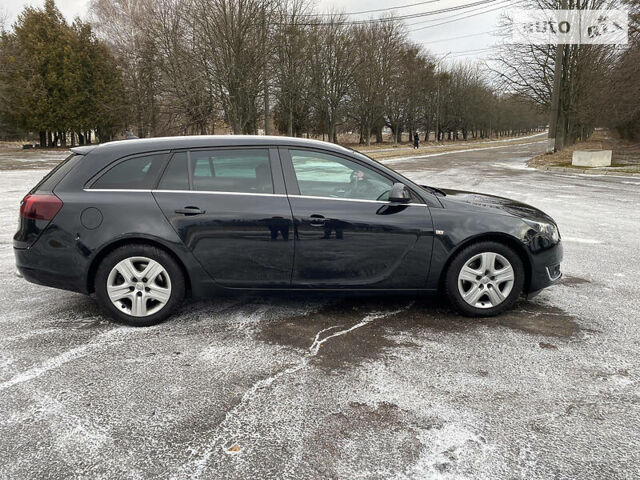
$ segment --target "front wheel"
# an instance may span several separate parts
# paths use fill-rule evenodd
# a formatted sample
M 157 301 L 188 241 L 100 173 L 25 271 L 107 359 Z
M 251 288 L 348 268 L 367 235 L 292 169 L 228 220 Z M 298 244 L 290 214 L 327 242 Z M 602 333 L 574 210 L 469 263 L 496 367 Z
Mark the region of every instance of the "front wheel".
M 446 274 L 445 289 L 448 297 L 453 306 L 461 313 L 467 316 L 485 317 L 497 315 L 511 307 L 518 299 L 524 287 L 525 271 L 522 261 L 517 253 L 507 246 L 496 242 L 486 241 L 473 244 L 458 253 L 451 263 Z
M 179 266 L 173 258 L 163 250 L 149 245 L 134 244 L 119 247 L 105 257 L 98 268 L 95 279 L 96 298 L 115 320 L 133 326 L 150 326 L 161 322 L 170 316 L 183 300 L 185 289 L 184 277 Z

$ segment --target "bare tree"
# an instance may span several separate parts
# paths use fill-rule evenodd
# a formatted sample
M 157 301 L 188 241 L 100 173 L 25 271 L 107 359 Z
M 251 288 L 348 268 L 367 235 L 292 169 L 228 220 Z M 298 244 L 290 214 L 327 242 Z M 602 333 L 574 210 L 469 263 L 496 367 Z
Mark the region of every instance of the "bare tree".
M 222 106 L 226 120 L 235 133 L 256 133 L 258 119 L 261 113 L 259 101 L 263 92 L 267 58 L 269 50 L 267 25 L 271 23 L 276 13 L 275 3 L 269 0 L 193 0 L 193 8 L 192 17 L 198 45 L 204 56 L 204 64 L 211 93 L 215 96 Z
M 403 39 L 402 26 L 391 18 L 387 18 L 383 22 L 364 25 L 355 27 L 353 33 L 353 45 L 356 52 L 356 61 L 357 67 L 354 73 L 354 79 L 350 95 L 349 108 L 350 114 L 355 120 L 360 133 L 360 142 L 369 145 L 373 130 L 382 127 L 385 111 L 385 96 L 386 88 L 391 85 L 394 65 L 393 58 L 397 53 Z
M 309 57 L 312 80 L 313 98 L 313 105 L 318 119 L 323 130 L 327 132 L 330 141 L 337 143 L 337 127 L 342 120 L 345 112 L 346 97 L 353 83 L 353 75 L 357 68 L 355 51 L 352 47 L 353 36 L 352 32 L 345 23 L 345 17 L 340 15 L 333 15 L 327 20 L 312 26 L 310 34 L 310 46 Z
M 180 124 L 181 133 L 195 133 L 206 134 L 213 123 L 215 116 L 215 107 L 213 99 L 208 89 L 204 67 L 204 60 L 196 42 L 196 35 L 190 22 L 190 3 L 186 0 L 158 0 L 153 15 L 153 21 L 150 28 L 155 41 L 159 59 L 158 66 L 162 73 L 161 86 L 164 96 L 164 110 Z
M 640 137 L 640 0 L 630 0 L 625 2 L 630 14 L 629 45 L 619 53 L 614 66 L 605 78 L 608 87 L 601 96 L 602 112 L 605 112 L 606 125 L 617 130 L 619 134 L 624 137 L 636 139 Z
M 291 136 L 299 136 L 304 129 L 308 129 L 308 117 L 310 113 L 308 96 L 311 88 L 309 56 L 310 47 L 308 26 L 299 24 L 308 8 L 306 0 L 288 0 L 281 3 L 278 14 L 279 23 L 274 27 L 274 51 L 272 68 L 273 80 L 277 102 L 276 113 L 276 122 L 281 126 L 280 130 Z
M 406 104 L 406 127 L 409 133 L 410 139 L 422 123 L 422 119 L 426 116 L 425 110 L 431 107 L 427 99 L 434 86 L 434 66 L 420 45 L 414 45 L 409 48 L 407 48 L 402 58 L 404 79 L 402 83 L 402 87 Z
M 100 36 L 110 45 L 122 68 L 127 102 L 131 107 L 132 120 L 126 122 L 135 125 L 138 136 L 153 136 L 158 133 L 159 105 L 160 88 L 159 83 L 158 54 L 155 41 L 149 28 L 154 6 L 153 0 L 92 0 L 90 7 L 92 24 Z

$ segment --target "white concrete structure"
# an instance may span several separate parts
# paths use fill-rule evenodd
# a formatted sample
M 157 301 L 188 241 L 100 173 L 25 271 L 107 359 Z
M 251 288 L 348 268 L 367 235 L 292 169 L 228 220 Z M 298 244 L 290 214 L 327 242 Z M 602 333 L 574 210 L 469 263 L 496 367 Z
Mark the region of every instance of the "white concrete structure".
M 573 151 L 572 164 L 573 166 L 592 167 L 596 167 L 611 166 L 612 152 L 611 150 L 593 150 L 589 151 Z

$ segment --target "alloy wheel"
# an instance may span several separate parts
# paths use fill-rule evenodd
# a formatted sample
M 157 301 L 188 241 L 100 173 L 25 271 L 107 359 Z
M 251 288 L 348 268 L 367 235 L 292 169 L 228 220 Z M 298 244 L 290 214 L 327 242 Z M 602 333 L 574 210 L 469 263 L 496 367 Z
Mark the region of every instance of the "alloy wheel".
M 166 305 L 171 296 L 171 281 L 167 270 L 158 262 L 150 258 L 137 256 L 124 259 L 117 263 L 111 270 L 107 278 L 107 293 L 112 303 L 122 312 L 135 317 L 145 317 L 158 312 Z

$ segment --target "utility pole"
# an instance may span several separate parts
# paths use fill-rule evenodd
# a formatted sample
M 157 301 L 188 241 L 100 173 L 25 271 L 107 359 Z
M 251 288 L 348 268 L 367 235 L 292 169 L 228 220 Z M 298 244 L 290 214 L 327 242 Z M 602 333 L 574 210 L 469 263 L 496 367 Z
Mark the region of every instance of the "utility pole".
M 555 152 L 564 148 L 564 117 L 561 106 L 562 105 L 563 77 L 565 49 L 565 44 L 558 43 L 556 46 L 556 51 L 554 73 L 554 80 L 551 104 L 551 112 L 548 137 L 554 139 L 553 151 Z M 561 0 L 561 9 L 567 10 L 567 0 Z
M 264 129 L 265 135 L 270 135 L 270 105 L 269 90 L 269 86 L 267 68 L 265 68 L 265 80 L 264 78 L 265 83 L 264 88 L 264 118 L 265 116 L 264 125 Z
M 437 142 L 441 140 L 439 138 L 440 134 L 440 71 L 440 64 L 452 53 L 448 52 L 437 61 L 435 65 L 436 85 L 436 117 L 435 134 L 436 136 L 435 141 Z
M 263 73 L 264 79 L 264 135 L 270 135 L 270 108 L 269 85 L 269 64 L 270 52 L 269 50 L 267 57 L 264 61 L 264 68 Z M 266 10 L 263 6 L 263 25 L 266 45 L 268 45 L 269 28 L 270 26 L 267 21 L 266 14 Z

